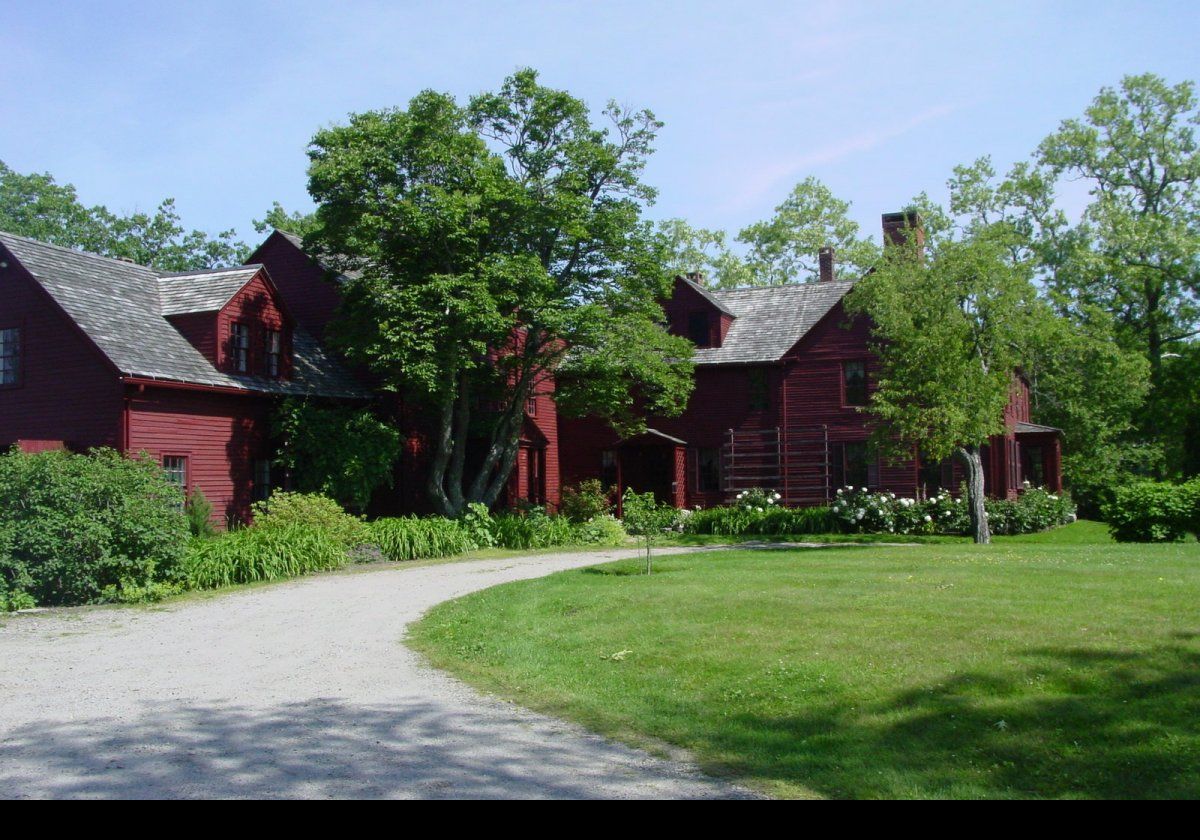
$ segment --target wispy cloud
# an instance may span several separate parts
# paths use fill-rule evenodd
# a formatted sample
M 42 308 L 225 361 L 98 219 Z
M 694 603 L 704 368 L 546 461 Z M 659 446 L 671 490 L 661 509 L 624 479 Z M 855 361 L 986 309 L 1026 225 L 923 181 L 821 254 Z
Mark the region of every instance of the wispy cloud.
M 839 161 L 858 153 L 873 149 L 890 140 L 908 133 L 922 125 L 952 113 L 956 107 L 946 104 L 930 107 L 902 120 L 845 137 L 785 159 L 767 162 L 743 174 L 739 190 L 729 201 L 728 210 L 743 210 L 757 202 L 776 187 L 783 180 L 793 178 L 809 170 Z

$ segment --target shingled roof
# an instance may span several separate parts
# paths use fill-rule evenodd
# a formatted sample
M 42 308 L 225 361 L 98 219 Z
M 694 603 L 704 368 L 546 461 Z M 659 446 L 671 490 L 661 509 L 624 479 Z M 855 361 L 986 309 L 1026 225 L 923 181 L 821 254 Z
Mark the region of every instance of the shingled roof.
M 693 356 L 695 363 L 705 365 L 761 363 L 777 361 L 840 302 L 853 286 L 853 281 L 821 282 L 730 290 L 705 289 L 687 280 L 723 310 L 735 317 L 720 347 L 698 348 Z
M 272 394 L 362 398 L 370 395 L 310 336 L 297 328 L 293 337 L 293 376 L 289 381 L 230 374 L 216 369 L 164 316 L 193 311 L 214 311 L 213 302 L 226 294 L 239 279 L 242 283 L 225 299 L 225 303 L 262 268 L 251 266 L 234 269 L 167 275 L 143 266 L 0 232 L 0 241 L 124 376 L 205 385 Z
M 226 269 L 204 270 L 162 275 L 158 279 L 159 289 L 160 313 L 164 316 L 218 311 L 231 301 L 255 276 L 263 267 L 256 264 Z

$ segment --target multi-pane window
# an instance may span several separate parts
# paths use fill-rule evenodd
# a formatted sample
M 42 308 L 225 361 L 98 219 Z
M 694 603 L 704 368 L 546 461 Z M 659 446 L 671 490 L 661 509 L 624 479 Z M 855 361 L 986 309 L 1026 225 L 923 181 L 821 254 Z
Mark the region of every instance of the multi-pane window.
M 697 457 L 696 490 L 702 493 L 712 493 L 719 492 L 721 488 L 720 463 L 721 450 L 716 448 L 698 449 Z
M 14 386 L 20 384 L 21 364 L 21 333 L 20 328 L 10 328 L 0 329 L 0 387 L 7 386 Z
M 281 373 L 282 343 L 282 333 L 278 330 L 267 330 L 265 334 L 265 349 L 266 375 L 272 378 L 278 378 Z
M 835 444 L 831 447 L 831 484 L 834 489 L 850 486 L 857 488 L 865 488 L 872 485 L 868 443 L 864 441 Z
M 693 312 L 688 317 L 688 338 L 698 347 L 707 347 L 711 346 L 710 318 L 707 312 Z
M 768 410 L 770 405 L 767 372 L 764 368 L 750 368 L 747 372 L 749 409 L 753 411 L 761 411 Z
M 844 362 L 843 371 L 844 405 L 851 406 L 863 406 L 867 404 L 868 400 L 867 375 L 865 362 L 859 361 Z
M 272 489 L 271 463 L 270 459 L 256 459 L 253 463 L 253 484 L 252 495 L 254 501 L 265 501 L 270 497 Z
M 526 414 L 531 417 L 537 417 L 537 400 L 535 396 L 529 396 L 526 401 Z
M 235 322 L 230 325 L 230 342 L 231 364 L 234 371 L 240 373 L 247 373 L 249 369 L 250 334 L 248 325 Z
M 186 494 L 187 488 L 187 456 L 162 456 L 162 468 L 167 481 L 178 488 L 182 492 Z
M 613 450 L 604 450 L 601 455 L 601 480 L 603 489 L 607 491 L 618 483 L 618 472 L 617 453 Z

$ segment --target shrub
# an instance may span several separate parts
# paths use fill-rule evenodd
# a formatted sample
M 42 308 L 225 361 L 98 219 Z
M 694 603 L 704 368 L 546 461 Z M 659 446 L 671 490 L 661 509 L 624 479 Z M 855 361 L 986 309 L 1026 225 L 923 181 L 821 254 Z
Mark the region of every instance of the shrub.
M 322 528 L 295 524 L 265 528 L 246 528 L 229 532 L 214 539 L 192 541 L 176 575 L 177 579 L 189 588 L 208 589 L 249 582 L 280 579 L 339 568 L 350 561 L 344 544 Z
M 380 486 L 392 486 L 394 461 L 400 456 L 402 438 L 394 425 L 378 418 L 367 408 L 327 405 L 288 398 L 279 405 L 272 429 L 283 445 L 279 462 L 289 469 L 299 490 L 331 496 L 350 509 L 361 511 L 367 507 L 373 491 Z
M 179 561 L 188 542 L 188 526 L 179 489 L 167 482 L 157 464 L 145 458 L 130 460 L 111 450 L 96 450 L 85 456 L 58 451 L 29 454 L 15 450 L 0 456 L 0 578 L 4 579 L 5 600 L 28 604 L 28 597 L 43 605 L 71 605 L 117 599 L 126 586 L 145 586 L 172 569 Z
M 777 492 L 763 488 L 753 488 L 738 493 L 735 506 L 745 511 L 762 513 L 781 502 L 781 495 Z
M 594 517 L 588 521 L 574 525 L 574 542 L 582 545 L 609 546 L 615 547 L 624 544 L 628 536 L 621 522 L 610 514 L 603 514 Z
M 837 531 L 839 526 L 828 507 L 795 508 L 769 507 L 760 512 L 739 507 L 717 507 L 696 511 L 684 519 L 682 526 L 685 533 L 731 536 L 751 535 L 816 534 Z
M 193 537 L 211 537 L 216 533 L 211 521 L 212 506 L 200 488 L 196 487 L 189 494 L 185 503 L 184 510 L 187 519 L 190 532 Z
M 321 529 L 345 547 L 351 549 L 369 542 L 371 535 L 366 524 L 361 518 L 348 513 L 334 500 L 324 495 L 312 493 L 276 492 L 268 500 L 256 502 L 252 505 L 254 528 L 265 529 L 302 525 Z
M 468 504 L 467 511 L 463 514 L 462 522 L 473 542 L 480 548 L 492 547 L 497 543 L 493 532 L 494 524 L 492 518 L 486 505 L 477 502 Z
M 1116 488 L 1110 501 L 1103 506 L 1102 513 L 1114 538 L 1123 542 L 1170 542 L 1180 540 L 1187 531 L 1200 532 L 1200 480 L 1184 485 L 1143 481 Z
M 610 512 L 611 505 L 598 479 L 588 479 L 575 486 L 564 487 L 561 493 L 560 514 L 573 523 L 585 523 Z
M 438 517 L 410 517 L 382 518 L 370 523 L 370 533 L 385 557 L 392 561 L 406 561 L 450 556 L 475 550 L 478 546 L 462 521 Z
M 1033 533 L 1061 525 L 1074 519 L 1075 508 L 1070 496 L 1050 493 L 1042 489 L 1028 489 L 1015 500 L 987 500 L 986 505 L 991 533 L 1006 535 Z

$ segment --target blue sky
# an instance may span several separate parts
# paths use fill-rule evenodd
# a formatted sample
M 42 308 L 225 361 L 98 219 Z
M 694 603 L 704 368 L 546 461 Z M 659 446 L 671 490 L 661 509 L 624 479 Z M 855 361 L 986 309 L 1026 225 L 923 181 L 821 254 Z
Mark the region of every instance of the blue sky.
M 78 187 L 82 200 L 125 211 L 151 208 L 161 197 L 174 196 L 187 225 L 212 230 L 234 227 L 250 242 L 256 238 L 249 222 L 278 200 L 290 209 L 307 209 L 305 144 L 318 127 L 342 121 L 349 112 L 404 104 L 423 87 L 466 95 L 494 87 L 517 66 L 534 66 L 547 84 L 568 89 L 597 108 L 610 98 L 651 109 L 666 123 L 646 178 L 661 190 L 652 217 L 684 216 L 694 224 L 733 231 L 769 215 L 796 181 L 813 174 L 853 204 L 854 217 L 873 233 L 880 215 L 924 190 L 940 198 L 952 166 L 990 153 L 1001 167 L 1026 156 L 1061 119 L 1079 114 L 1098 90 L 1126 74 L 1153 71 L 1175 81 L 1200 78 L 1200 2 L 861 2 L 511 2 L 69 3 L 0 1 L 0 159 L 19 171 L 46 171 Z

